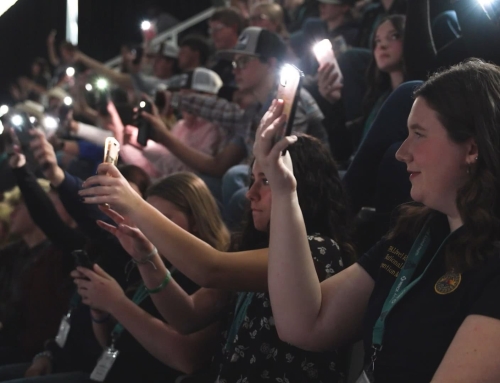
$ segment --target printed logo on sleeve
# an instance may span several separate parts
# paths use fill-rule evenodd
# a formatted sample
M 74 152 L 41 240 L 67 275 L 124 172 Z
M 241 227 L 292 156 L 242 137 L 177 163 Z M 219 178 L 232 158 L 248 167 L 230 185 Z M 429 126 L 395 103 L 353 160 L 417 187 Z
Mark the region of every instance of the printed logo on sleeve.
M 380 267 L 396 278 L 398 277 L 399 273 L 403 267 L 408 257 L 406 253 L 401 252 L 400 250 L 393 246 L 389 246 L 387 253 L 382 262 Z

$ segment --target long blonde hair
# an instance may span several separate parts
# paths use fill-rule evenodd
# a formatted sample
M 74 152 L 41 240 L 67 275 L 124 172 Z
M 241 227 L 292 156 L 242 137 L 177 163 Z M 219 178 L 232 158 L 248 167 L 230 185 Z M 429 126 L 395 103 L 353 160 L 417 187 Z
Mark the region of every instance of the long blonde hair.
M 197 236 L 202 240 L 206 242 L 216 249 L 222 251 L 228 250 L 230 243 L 230 234 L 223 222 L 216 202 L 203 180 L 192 173 L 184 172 L 180 172 L 167 177 L 157 182 L 150 187 L 146 193 L 146 197 L 156 196 L 172 203 L 185 214 L 193 219 L 197 229 Z
M 250 14 L 251 16 L 256 10 L 267 16 L 269 20 L 277 26 L 276 33 L 281 37 L 286 40 L 289 38 L 289 34 L 286 28 L 284 21 L 284 15 L 283 8 L 279 4 L 265 1 L 262 1 L 255 4 L 252 8 Z

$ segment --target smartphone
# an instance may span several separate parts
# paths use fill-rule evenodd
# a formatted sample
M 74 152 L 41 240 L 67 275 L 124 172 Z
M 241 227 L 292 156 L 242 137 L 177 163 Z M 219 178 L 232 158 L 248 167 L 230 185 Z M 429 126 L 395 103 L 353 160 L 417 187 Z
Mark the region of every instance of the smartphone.
M 82 267 L 90 269 L 94 268 L 93 267 L 93 263 L 91 262 L 87 253 L 85 250 L 75 250 L 71 252 L 75 262 L 75 267 Z
M 147 145 L 147 142 L 150 137 L 152 128 L 149 122 L 145 120 L 141 114 L 143 111 L 148 113 L 152 113 L 152 104 L 148 101 L 143 100 L 139 103 L 137 119 L 137 124 L 138 130 L 137 141 L 140 145 L 145 146 Z
M 99 86 L 97 86 L 96 95 L 95 94 L 96 102 L 96 109 L 100 115 L 104 116 L 108 116 L 109 112 L 107 108 L 110 98 L 109 93 L 109 89 L 106 87 L 108 86 L 99 88 Z
M 104 157 L 103 162 L 106 163 L 110 163 L 115 165 L 116 166 L 118 162 L 120 147 L 120 145 L 117 140 L 113 137 L 109 137 L 105 139 Z
M 73 110 L 73 104 L 67 105 L 69 104 L 63 103 L 59 108 L 59 114 L 58 112 L 60 124 L 63 125 L 67 120 L 70 114 Z
M 162 90 L 157 90 L 155 94 L 154 105 L 159 109 L 157 110 L 162 111 L 165 107 L 167 102 L 165 92 Z
M 115 107 L 122 122 L 124 126 L 129 125 L 133 125 L 134 123 L 134 111 L 132 106 L 131 106 L 127 103 L 116 103 Z
M 313 50 L 316 58 L 320 65 L 324 65 L 327 63 L 332 63 L 334 66 L 334 72 L 338 73 L 339 75 L 334 85 L 336 85 L 342 82 L 343 77 L 338 64 L 333 48 L 332 44 L 329 39 L 324 39 L 314 45 Z
M 13 145 L 18 145 L 21 149 L 25 149 L 29 147 L 29 144 L 32 138 L 30 131 L 35 129 L 29 117 L 25 112 L 17 111 L 12 112 L 1 117 L 2 124 L 6 129 L 9 134 Z
M 283 113 L 286 117 L 286 121 L 285 128 L 274 137 L 274 142 L 279 142 L 283 137 L 291 134 L 296 110 L 304 75 L 302 71 L 290 64 L 284 64 L 281 70 L 277 94 L 277 98 L 283 100 L 284 104 Z
M 13 135 L 11 126 L 3 123 L 5 122 L 0 121 L 0 155 L 6 154 L 9 155 L 14 153 L 14 147 L 15 143 L 13 139 Z

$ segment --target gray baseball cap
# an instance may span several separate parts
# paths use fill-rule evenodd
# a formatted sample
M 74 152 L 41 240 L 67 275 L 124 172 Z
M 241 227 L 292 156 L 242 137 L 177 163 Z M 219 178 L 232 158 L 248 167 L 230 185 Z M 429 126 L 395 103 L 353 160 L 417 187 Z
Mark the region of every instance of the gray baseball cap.
M 148 52 L 148 56 L 160 56 L 175 59 L 179 58 L 178 57 L 179 50 L 178 46 L 173 44 L 169 42 L 165 42 L 165 43 L 160 44 L 158 48 L 155 47 Z
M 278 35 L 265 29 L 257 27 L 247 27 L 240 35 L 237 44 L 232 50 L 224 50 L 217 52 L 217 56 L 223 59 L 232 60 L 236 54 L 248 55 L 263 58 L 275 58 L 279 61 L 284 61 L 286 54 L 286 45 Z

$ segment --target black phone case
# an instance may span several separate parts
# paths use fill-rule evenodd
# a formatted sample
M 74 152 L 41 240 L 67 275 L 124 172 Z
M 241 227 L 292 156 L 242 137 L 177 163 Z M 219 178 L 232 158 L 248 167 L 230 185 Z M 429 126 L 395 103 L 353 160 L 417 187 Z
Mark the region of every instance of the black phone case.
M 285 136 L 290 136 L 293 128 L 293 126 L 296 112 L 298 101 L 300 97 L 300 92 L 302 87 L 304 76 L 301 76 L 299 80 L 299 81 L 296 93 L 293 101 L 291 110 L 290 111 L 290 115 L 288 119 L 286 128 L 285 132 Z
M 145 146 L 147 145 L 147 142 L 150 137 L 151 127 L 149 123 L 141 116 L 140 111 L 144 111 L 148 113 L 152 113 L 152 106 L 150 102 L 146 101 L 146 104 L 144 108 L 139 108 L 138 116 L 137 121 L 138 132 L 137 141 L 140 145 Z
M 87 253 L 83 250 L 76 250 L 71 252 L 72 256 L 73 256 L 75 261 L 75 265 L 78 266 L 86 268 L 91 269 L 93 268 L 93 264 L 90 260 Z

